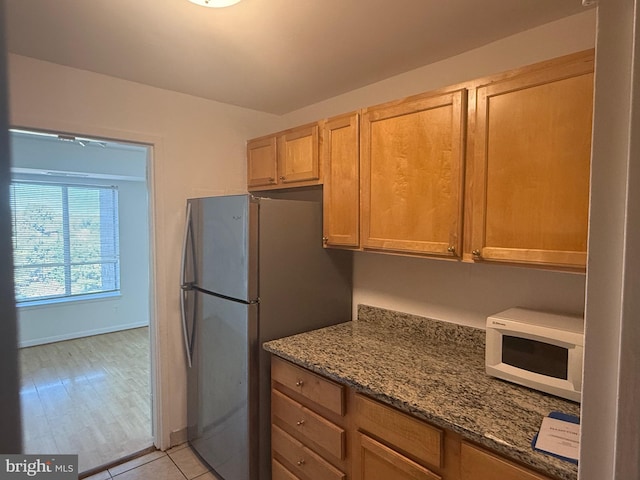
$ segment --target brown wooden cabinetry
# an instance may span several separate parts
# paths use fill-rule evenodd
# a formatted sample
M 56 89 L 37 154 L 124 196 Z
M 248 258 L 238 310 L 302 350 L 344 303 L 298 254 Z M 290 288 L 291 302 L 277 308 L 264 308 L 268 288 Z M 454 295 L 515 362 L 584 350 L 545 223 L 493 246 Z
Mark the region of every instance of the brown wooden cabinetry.
M 311 124 L 298 127 L 271 135 L 251 140 L 247 142 L 247 159 L 248 187 L 249 191 L 291 187 L 317 185 L 321 183 L 321 169 L 319 151 L 320 147 L 319 128 L 318 124 Z
M 588 218 L 594 56 L 591 50 L 453 86 L 448 89 L 410 97 L 249 141 L 247 145 L 249 191 L 323 184 L 323 243 L 330 247 L 480 261 L 511 263 L 582 271 L 585 267 Z
M 352 113 L 327 120 L 323 125 L 323 141 L 322 158 L 324 170 L 323 203 L 323 240 L 325 245 L 329 247 L 346 248 L 359 248 L 359 225 L 360 209 L 359 186 L 359 113 Z
M 360 480 L 381 480 L 385 478 L 423 480 L 441 480 L 441 476 L 430 469 L 440 470 L 443 466 L 443 431 L 413 417 L 357 393 L 354 398 L 355 422 L 359 431 L 354 466 L 354 478 Z
M 593 85 L 593 55 L 588 52 L 554 62 L 541 69 L 533 68 L 511 78 L 478 87 L 473 157 L 472 232 L 471 247 L 474 260 L 484 260 L 572 267 L 584 267 L 586 263 Z
M 248 184 L 249 191 L 254 188 L 271 186 L 277 184 L 278 171 L 277 166 L 277 138 L 274 136 L 270 136 L 248 141 L 247 146 L 247 162 Z
M 393 449 L 361 433 L 358 433 L 357 467 L 354 470 L 354 478 L 361 480 L 441 480 L 442 478 L 421 465 L 415 462 Z
M 386 250 L 407 253 L 446 255 L 451 256 L 461 252 L 462 220 L 462 196 L 465 122 L 466 116 L 466 89 L 434 95 L 429 94 L 364 110 L 361 128 L 361 178 L 362 246 L 366 249 Z
M 346 387 L 277 358 L 272 358 L 272 387 L 271 406 L 272 428 L 272 474 L 275 479 L 298 478 L 302 480 L 346 480 L 349 473 L 350 464 L 348 452 L 346 419 L 345 418 Z
M 272 480 L 495 480 L 553 480 L 489 451 L 462 440 L 459 434 L 438 427 L 359 393 L 347 387 L 276 357 L 272 357 Z
M 506 460 L 492 453 L 480 448 L 466 442 L 462 442 L 460 459 L 461 463 L 461 475 L 464 480 L 493 480 L 497 479 L 504 480 L 550 480 L 548 477 L 538 474 Z

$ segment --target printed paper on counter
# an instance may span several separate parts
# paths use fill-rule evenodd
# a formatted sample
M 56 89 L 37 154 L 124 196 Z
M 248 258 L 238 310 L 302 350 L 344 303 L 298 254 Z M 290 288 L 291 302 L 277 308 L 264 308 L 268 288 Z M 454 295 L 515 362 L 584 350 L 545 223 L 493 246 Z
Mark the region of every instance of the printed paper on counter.
M 535 448 L 541 450 L 570 459 L 579 460 L 579 454 L 580 425 L 562 420 L 549 417 L 545 417 L 542 422 L 540 430 L 535 444 Z

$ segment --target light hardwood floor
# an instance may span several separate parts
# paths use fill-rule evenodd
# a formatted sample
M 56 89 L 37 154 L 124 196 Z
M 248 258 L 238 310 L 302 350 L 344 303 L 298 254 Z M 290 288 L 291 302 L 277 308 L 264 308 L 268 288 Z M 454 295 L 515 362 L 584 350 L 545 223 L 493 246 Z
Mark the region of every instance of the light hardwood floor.
M 21 402 L 23 430 L 23 448 L 25 453 L 42 454 L 79 454 L 79 471 L 83 472 L 115 461 L 126 456 L 152 446 L 151 415 L 149 331 L 147 327 L 20 349 L 21 379 Z

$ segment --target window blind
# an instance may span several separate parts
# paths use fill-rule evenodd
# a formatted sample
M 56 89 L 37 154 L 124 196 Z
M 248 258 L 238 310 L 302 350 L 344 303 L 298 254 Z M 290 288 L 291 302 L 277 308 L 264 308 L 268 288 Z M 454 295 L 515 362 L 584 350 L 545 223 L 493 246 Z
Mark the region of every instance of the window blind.
M 117 188 L 113 186 L 101 186 L 23 181 L 12 181 L 10 193 L 13 226 L 14 276 L 17 303 L 119 291 L 120 286 L 119 271 L 118 198 Z

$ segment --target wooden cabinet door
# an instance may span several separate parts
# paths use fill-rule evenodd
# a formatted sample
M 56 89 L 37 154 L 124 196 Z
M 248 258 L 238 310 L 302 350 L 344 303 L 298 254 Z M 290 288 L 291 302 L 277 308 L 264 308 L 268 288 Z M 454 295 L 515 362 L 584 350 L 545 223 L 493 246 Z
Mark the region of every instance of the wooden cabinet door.
M 576 60 L 481 87 L 477 91 L 475 147 L 473 166 L 472 248 L 475 259 L 575 267 L 584 267 L 586 262 L 593 94 L 593 57 L 582 55 Z
M 549 478 L 536 473 L 507 461 L 497 456 L 465 442 L 461 443 L 461 477 L 465 480 L 549 480 Z
M 271 186 L 277 184 L 277 144 L 275 135 L 274 136 L 264 137 L 247 142 L 247 183 L 250 190 L 252 187 Z
M 461 250 L 462 200 L 462 182 L 466 109 L 466 89 L 433 96 L 423 96 L 366 110 L 362 117 L 361 147 L 362 247 L 370 249 L 389 250 L 401 252 L 457 256 Z
M 365 431 L 411 456 L 417 460 L 436 468 L 442 468 L 443 464 L 444 434 L 442 430 L 405 413 L 398 411 L 391 407 L 357 393 L 354 398 L 354 406 L 357 417 L 357 423 L 360 430 Z
M 322 157 L 324 169 L 323 202 L 323 234 L 324 244 L 329 247 L 358 248 L 359 243 L 359 118 L 358 112 L 330 119 L 323 124 L 323 144 Z
M 358 433 L 357 449 L 355 457 L 354 474 L 354 480 L 441 480 L 440 476 L 436 474 L 392 449 L 361 433 Z
M 280 168 L 280 175 L 279 179 L 284 185 L 301 182 L 310 183 L 318 183 L 320 179 L 319 146 L 319 129 L 317 124 L 299 127 L 291 130 L 279 135 L 278 159 Z

